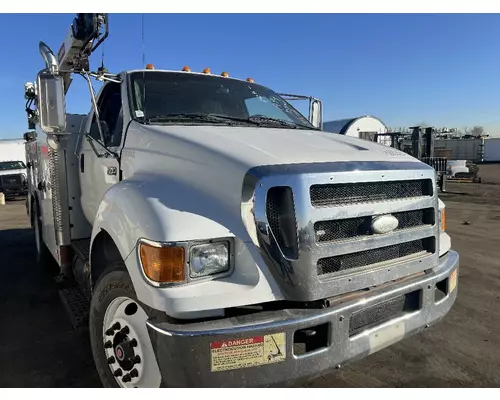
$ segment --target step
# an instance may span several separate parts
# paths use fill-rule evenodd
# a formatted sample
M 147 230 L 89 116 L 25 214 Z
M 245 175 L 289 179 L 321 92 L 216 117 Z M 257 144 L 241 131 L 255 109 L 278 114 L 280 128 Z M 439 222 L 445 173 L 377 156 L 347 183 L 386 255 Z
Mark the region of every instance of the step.
M 65 309 L 70 319 L 72 325 L 75 330 L 77 330 L 88 327 L 89 307 L 89 302 L 86 296 L 81 291 L 78 286 L 67 286 L 59 289 L 59 295 Z

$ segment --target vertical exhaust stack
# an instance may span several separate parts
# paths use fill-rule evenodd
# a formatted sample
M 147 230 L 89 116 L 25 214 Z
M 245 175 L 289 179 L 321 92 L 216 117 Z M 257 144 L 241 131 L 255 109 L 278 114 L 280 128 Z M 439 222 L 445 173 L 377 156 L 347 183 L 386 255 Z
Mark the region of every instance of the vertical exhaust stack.
M 58 73 L 58 62 L 56 57 L 48 45 L 47 46 L 44 42 L 40 41 L 39 44 L 39 50 L 46 64 L 46 67 L 51 73 L 56 74 Z

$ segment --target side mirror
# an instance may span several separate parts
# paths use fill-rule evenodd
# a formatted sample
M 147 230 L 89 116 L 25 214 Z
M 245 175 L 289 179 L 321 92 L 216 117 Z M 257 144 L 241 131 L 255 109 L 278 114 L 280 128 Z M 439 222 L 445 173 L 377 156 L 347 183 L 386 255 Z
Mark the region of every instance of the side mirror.
M 66 118 L 65 99 L 63 78 L 59 75 L 55 75 L 46 70 L 38 73 L 37 84 L 37 89 L 38 93 L 37 100 L 37 108 L 39 112 L 39 116 L 40 126 L 43 131 L 48 134 L 66 134 Z
M 322 129 L 323 125 L 322 118 L 322 105 L 321 101 L 317 99 L 312 98 L 310 99 L 309 110 L 309 121 L 314 127 Z

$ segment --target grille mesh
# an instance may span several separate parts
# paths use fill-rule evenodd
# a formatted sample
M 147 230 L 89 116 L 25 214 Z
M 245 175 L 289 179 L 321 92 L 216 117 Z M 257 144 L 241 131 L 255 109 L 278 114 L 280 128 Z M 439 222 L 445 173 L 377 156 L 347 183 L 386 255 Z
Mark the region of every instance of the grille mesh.
M 279 221 L 279 199 L 275 191 L 269 191 L 267 196 L 266 211 L 269 226 L 275 237 L 278 243 L 282 243 L 281 231 Z
M 435 249 L 434 237 L 421 239 L 404 243 L 353 253 L 321 259 L 317 263 L 317 274 L 321 275 L 340 272 L 356 268 L 363 267 L 387 261 L 392 261 L 421 252 L 425 251 L 429 253 L 434 253 Z
M 371 226 L 372 216 L 361 217 L 348 219 L 316 222 L 314 226 L 316 241 L 322 243 L 350 239 L 355 239 L 359 237 L 374 235 Z M 428 208 L 426 209 L 414 210 L 390 214 L 398 219 L 399 223 L 396 231 L 432 225 L 434 224 L 434 208 Z
M 1 187 L 6 188 L 12 187 L 16 187 L 22 184 L 21 174 L 8 174 L 10 175 L 6 175 L 0 176 L 0 183 Z
M 419 310 L 420 306 L 421 291 L 417 290 L 373 305 L 356 312 L 350 317 L 349 332 L 350 337 L 362 331 L 383 323 L 404 314 Z
M 296 259 L 298 256 L 298 242 L 293 197 L 292 191 L 290 187 L 273 187 L 267 192 L 266 211 L 267 219 L 271 230 L 281 250 L 287 257 Z
M 337 184 L 315 185 L 311 186 L 310 191 L 311 203 L 315 207 L 365 203 L 368 202 L 376 202 L 399 199 L 427 196 L 432 196 L 432 181 L 429 179 L 421 179 L 423 180 L 372 182 Z

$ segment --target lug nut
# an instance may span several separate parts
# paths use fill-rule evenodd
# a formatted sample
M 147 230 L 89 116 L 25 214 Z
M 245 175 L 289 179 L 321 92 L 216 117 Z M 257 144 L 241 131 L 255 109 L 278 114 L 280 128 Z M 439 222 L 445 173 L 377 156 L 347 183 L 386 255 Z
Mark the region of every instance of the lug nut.
M 141 363 L 141 357 L 139 355 L 135 355 L 135 356 L 132 361 L 135 363 L 133 364 L 137 364 Z
M 114 334 L 114 330 L 111 328 L 105 331 L 106 335 L 111 336 Z
M 116 322 L 112 327 L 113 330 L 119 330 L 121 327 L 120 323 L 118 322 Z
M 132 347 L 136 347 L 137 345 L 138 344 L 136 339 L 135 338 L 131 340 L 130 341 L 130 346 Z
M 130 333 L 130 330 L 128 326 L 126 326 L 122 329 L 121 329 L 120 333 L 126 335 Z
M 107 360 L 108 364 L 114 364 L 116 361 L 114 357 L 115 356 L 110 356 Z
M 122 371 L 121 369 L 117 369 L 116 372 L 115 370 L 113 375 L 116 377 L 118 377 L 122 376 Z
M 139 376 L 137 369 L 136 370 L 135 368 L 131 370 L 129 374 L 131 378 L 135 378 Z
M 126 383 L 131 381 L 131 376 L 128 374 L 127 374 L 123 376 L 122 380 L 125 384 Z
M 111 348 L 112 346 L 112 342 L 110 341 L 108 341 L 104 343 L 104 347 L 107 348 Z

